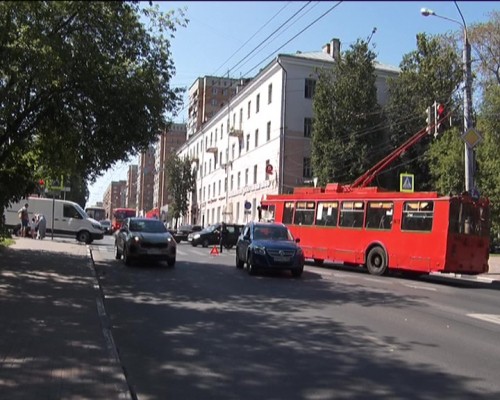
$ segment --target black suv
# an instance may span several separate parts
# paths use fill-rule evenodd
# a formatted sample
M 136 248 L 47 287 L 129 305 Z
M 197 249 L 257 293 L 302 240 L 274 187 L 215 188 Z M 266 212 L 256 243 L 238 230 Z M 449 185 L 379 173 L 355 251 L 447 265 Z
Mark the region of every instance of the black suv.
M 186 241 L 188 240 L 188 235 L 191 233 L 198 232 L 202 230 L 203 229 L 201 226 L 197 225 L 191 225 L 187 224 L 189 225 L 181 225 L 177 230 L 174 235 L 175 240 L 179 243 L 183 240 Z
M 294 238 L 286 226 L 280 223 L 270 223 L 250 222 L 245 227 L 243 232 L 238 240 L 236 247 L 236 268 L 242 268 L 246 262 L 249 274 L 254 274 L 259 270 L 290 270 L 294 277 L 300 277 L 303 272 L 305 260 L 303 251 L 298 244 L 300 240 Z
M 193 246 L 202 245 L 203 247 L 207 247 L 210 245 L 218 245 L 220 241 L 221 228 L 222 224 L 221 223 L 217 223 L 206 228 L 199 232 L 194 232 L 188 235 L 188 240 Z M 233 224 L 226 223 L 227 234 L 225 246 L 228 250 L 229 249 L 236 245 L 239 236 L 243 229 L 243 225 Z

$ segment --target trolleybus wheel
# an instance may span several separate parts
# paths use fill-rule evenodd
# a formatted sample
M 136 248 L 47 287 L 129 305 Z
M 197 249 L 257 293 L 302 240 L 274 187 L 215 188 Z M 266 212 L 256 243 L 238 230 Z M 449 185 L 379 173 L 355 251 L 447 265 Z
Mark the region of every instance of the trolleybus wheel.
M 381 247 L 377 246 L 370 250 L 367 256 L 366 262 L 366 266 L 370 274 L 379 276 L 384 274 L 387 269 L 387 257 L 385 251 Z

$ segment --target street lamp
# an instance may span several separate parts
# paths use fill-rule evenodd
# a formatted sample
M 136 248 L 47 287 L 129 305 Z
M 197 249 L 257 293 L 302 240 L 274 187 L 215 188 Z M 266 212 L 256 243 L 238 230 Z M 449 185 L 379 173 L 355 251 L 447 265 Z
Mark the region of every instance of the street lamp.
M 464 121 L 463 134 L 465 135 L 469 130 L 473 128 L 472 113 L 472 84 L 471 61 L 471 47 L 468 38 L 466 23 L 460 10 L 455 2 L 456 5 L 461 17 L 462 22 L 454 19 L 439 15 L 430 9 L 424 8 L 420 9 L 423 16 L 433 16 L 459 24 L 463 30 L 463 61 L 464 83 L 464 104 L 463 102 Z M 468 192 L 471 193 L 475 190 L 474 177 L 474 149 L 465 142 L 465 187 Z

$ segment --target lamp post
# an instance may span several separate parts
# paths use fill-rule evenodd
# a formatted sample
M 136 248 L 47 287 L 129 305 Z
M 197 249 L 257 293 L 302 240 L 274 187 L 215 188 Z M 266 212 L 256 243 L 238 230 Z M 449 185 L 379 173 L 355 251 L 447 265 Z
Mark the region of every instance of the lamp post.
M 426 8 L 422 8 L 420 13 L 424 16 L 433 16 L 459 24 L 463 31 L 463 71 L 464 75 L 463 104 L 463 118 L 464 122 L 463 131 L 464 136 L 469 130 L 473 128 L 472 113 L 472 84 L 471 61 L 471 47 L 468 38 L 466 23 L 460 10 L 458 8 L 462 21 L 462 22 L 457 20 L 436 14 L 434 11 Z M 475 190 L 474 177 L 474 149 L 465 142 L 465 189 L 470 193 Z

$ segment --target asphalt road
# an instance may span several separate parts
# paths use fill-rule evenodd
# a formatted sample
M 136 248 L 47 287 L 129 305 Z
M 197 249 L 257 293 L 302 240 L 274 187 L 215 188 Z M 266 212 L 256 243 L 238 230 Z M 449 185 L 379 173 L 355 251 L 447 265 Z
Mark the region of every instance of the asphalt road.
M 479 286 L 431 282 L 426 280 L 371 276 L 365 273 L 336 268 L 307 267 L 301 279 L 293 279 L 288 273 L 252 276 L 234 267 L 234 249 L 212 257 L 209 249 L 179 244 L 176 268 L 159 265 L 125 267 L 121 261 L 114 260 L 112 238 L 108 237 L 92 246 L 97 272 L 105 297 L 105 307 L 112 324 L 112 333 L 129 383 L 138 399 L 288 399 L 472 399 L 500 399 L 500 350 L 498 344 L 500 329 L 500 291 Z

